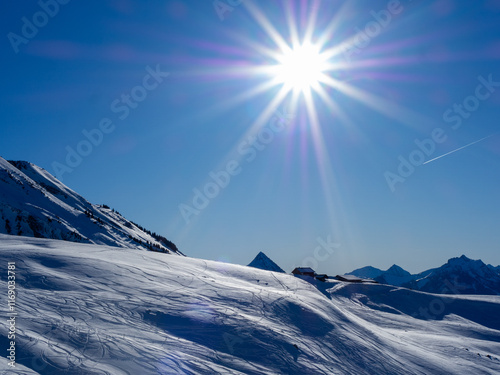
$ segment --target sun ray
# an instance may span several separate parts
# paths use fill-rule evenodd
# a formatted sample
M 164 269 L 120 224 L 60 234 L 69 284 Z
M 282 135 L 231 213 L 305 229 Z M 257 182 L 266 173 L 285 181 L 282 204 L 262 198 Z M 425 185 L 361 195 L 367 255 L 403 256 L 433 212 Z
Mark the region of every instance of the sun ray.
M 336 187 L 336 181 L 332 173 L 334 170 L 330 162 L 330 157 L 327 150 L 322 133 L 321 128 L 311 91 L 307 90 L 304 94 L 308 118 L 311 123 L 310 127 L 312 132 L 315 149 L 316 162 L 318 163 L 323 192 L 328 216 L 333 227 L 341 213 L 340 198 L 338 195 L 338 190 Z M 333 228 L 337 235 L 339 228 Z
M 272 87 L 276 86 L 276 83 L 272 81 L 265 81 L 256 86 L 252 87 L 246 91 L 241 93 L 236 96 L 232 98 L 219 103 L 216 108 L 223 109 L 228 109 L 233 107 L 259 95 L 267 93 Z
M 291 44 L 293 46 L 297 45 L 300 43 L 298 30 L 297 27 L 295 20 L 295 14 L 294 9 L 292 5 L 292 2 L 287 2 L 285 6 L 285 14 L 290 34 Z
M 344 124 L 352 124 L 352 122 L 343 109 L 329 96 L 324 88 L 320 86 L 317 91 L 317 93 L 319 96 L 327 106 L 330 109 L 331 113 L 337 115 L 340 119 L 339 123 Z
M 244 44 L 249 47 L 252 51 L 256 52 L 262 56 L 267 56 L 273 60 L 277 60 L 281 54 L 281 50 L 277 50 L 263 45 L 263 44 L 256 42 L 245 36 L 239 35 L 234 35 L 235 40 Z
M 310 157 L 317 165 L 318 183 L 324 199 L 325 213 L 333 226 L 343 214 L 342 207 L 339 163 L 341 159 L 340 151 L 332 148 L 330 136 L 339 128 L 360 140 L 369 141 L 361 126 L 355 126 L 350 116 L 340 104 L 340 100 L 351 99 L 383 115 L 396 120 L 401 124 L 417 129 L 423 123 L 432 124 L 436 122 L 369 91 L 369 85 L 360 86 L 354 83 L 360 79 L 376 77 L 378 68 L 415 63 L 416 58 L 409 55 L 392 55 L 377 53 L 379 48 L 386 50 L 397 44 L 371 46 L 368 57 L 351 61 L 344 56 L 346 49 L 355 45 L 359 34 L 354 34 L 343 40 L 338 36 L 345 31 L 343 22 L 349 15 L 352 6 L 350 2 L 341 2 L 332 20 L 323 19 L 319 0 L 303 0 L 294 2 L 282 0 L 284 19 L 279 26 L 270 19 L 255 2 L 249 1 L 243 3 L 263 36 L 262 41 L 237 33 L 230 36 L 242 47 L 231 55 L 231 48 L 219 48 L 231 57 L 227 61 L 215 60 L 206 62 L 204 71 L 209 73 L 208 79 L 225 78 L 229 80 L 234 78 L 255 79 L 252 85 L 216 105 L 220 110 L 240 105 L 257 96 L 266 103 L 246 129 L 236 136 L 237 141 L 221 162 L 220 167 L 230 158 L 244 159 L 237 151 L 242 142 L 249 142 L 249 137 L 255 137 L 268 122 L 280 105 L 286 101 L 288 110 L 295 115 L 293 130 L 287 134 L 286 155 L 299 152 L 300 167 L 306 174 L 314 164 L 303 161 Z M 216 44 L 207 46 L 220 50 Z M 292 154 L 287 160 L 296 160 Z
M 345 18 L 345 14 L 347 11 L 347 7 L 350 6 L 350 2 L 344 2 L 341 7 L 336 13 L 334 17 L 329 23 L 325 30 L 321 34 L 317 41 L 317 43 L 321 48 L 326 44 L 329 39 L 331 39 L 335 32 L 339 29 L 342 19 Z M 328 56 L 329 58 L 333 56 Z
M 336 80 L 328 77 L 324 83 L 337 90 L 362 103 L 368 107 L 384 115 L 412 128 L 418 129 L 422 123 L 429 123 L 438 125 L 436 120 L 421 115 L 417 112 L 411 110 L 375 95 L 347 83 Z
M 227 160 L 241 160 L 243 156 L 238 153 L 237 150 L 240 144 L 248 138 L 256 135 L 261 128 L 267 124 L 281 104 L 282 104 L 289 92 L 286 88 L 282 87 L 272 100 L 260 114 L 258 118 L 250 125 L 248 129 L 235 144 L 235 145 L 221 160 L 214 170 L 221 170 L 226 168 Z M 192 226 L 185 226 L 181 234 L 183 236 L 188 234 Z M 193 222 L 197 221 L 199 217 L 194 217 Z M 206 179 L 203 184 L 207 183 L 211 179 Z M 235 155 L 239 156 L 235 159 Z
M 312 5 L 311 6 L 312 9 L 310 10 L 305 33 L 304 34 L 304 38 L 302 42 L 305 43 L 311 43 L 313 38 L 313 34 L 316 27 L 317 15 L 318 15 L 319 7 L 319 2 L 316 0 L 314 0 Z
M 259 116 L 249 128 L 249 129 L 244 136 L 245 137 L 251 136 L 258 132 L 262 126 L 266 124 L 267 121 L 269 121 L 273 114 L 279 107 L 286 97 L 290 90 L 283 86 L 278 93 L 274 97 L 272 100 L 262 112 Z
M 258 7 L 254 3 L 249 1 L 250 2 L 243 2 L 247 9 L 255 19 L 273 40 L 280 49 L 281 51 L 286 50 L 287 46 L 286 42 L 278 31 L 273 27 L 271 23 Z

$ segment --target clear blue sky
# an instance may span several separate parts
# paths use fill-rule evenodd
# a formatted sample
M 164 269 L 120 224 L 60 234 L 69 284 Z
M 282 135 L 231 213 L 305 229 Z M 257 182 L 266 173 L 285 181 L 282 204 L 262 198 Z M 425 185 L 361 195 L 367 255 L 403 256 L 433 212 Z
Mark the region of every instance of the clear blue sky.
M 3 3 L 0 14 L 2 70 L 0 95 L 1 157 L 30 161 L 55 174 L 54 163 L 66 164 L 67 146 L 74 150 L 86 139 L 82 132 L 104 127 L 102 139 L 94 132 L 95 145 L 90 153 L 82 144 L 79 151 L 87 153 L 73 170 L 62 174 L 63 182 L 94 203 L 107 203 L 132 220 L 171 239 L 189 256 L 247 264 L 261 250 L 287 271 L 316 259 L 318 272 L 343 273 L 368 264 L 385 269 L 396 263 L 414 273 L 444 263 L 449 257 L 464 255 L 500 265 L 500 134 L 423 165 L 415 140 L 427 140 L 427 161 L 500 131 L 500 41 L 500 1 L 346 1 L 275 1 L 254 1 L 258 8 L 235 4 L 217 13 L 212 1 L 73 0 L 52 5 L 44 12 L 37 1 Z M 337 90 L 320 82 L 326 101 L 315 91 L 311 94 L 318 121 L 308 116 L 306 95 L 301 94 L 294 107 L 291 93 L 273 108 L 280 84 L 243 96 L 270 81 L 268 76 L 255 73 L 260 67 L 274 63 L 265 50 L 279 50 L 263 18 L 287 43 L 291 42 L 288 13 L 301 39 L 316 8 L 317 14 L 311 34 L 313 43 L 333 24 L 322 45 L 323 50 L 335 50 L 328 62 L 338 67 L 324 73 L 343 86 Z M 194 188 L 216 194 L 211 175 L 226 169 L 228 163 L 233 173 L 209 204 L 185 220 L 179 207 L 193 206 Z M 294 118 L 277 121 L 273 116 L 261 117 L 267 108 L 292 112 Z M 269 142 L 263 146 L 246 139 L 253 130 Z M 318 238 L 338 244 L 327 252 L 318 249 Z M 400 156 L 417 164 L 399 173 Z M 286 124 L 282 132 L 269 132 L 270 125 Z M 23 19 L 42 25 L 34 30 Z M 121 97 L 133 93 L 137 100 Z

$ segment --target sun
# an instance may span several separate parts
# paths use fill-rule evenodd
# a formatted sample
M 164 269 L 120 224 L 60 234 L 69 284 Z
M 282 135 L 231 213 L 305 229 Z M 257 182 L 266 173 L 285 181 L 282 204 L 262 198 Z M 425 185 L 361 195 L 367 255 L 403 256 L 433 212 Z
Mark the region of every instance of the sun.
M 327 68 L 326 58 L 321 53 L 319 47 L 311 43 L 306 43 L 290 48 L 289 47 L 277 58 L 278 64 L 275 68 L 273 73 L 275 76 L 275 82 L 283 84 L 287 89 L 302 92 L 310 90 L 312 88 L 316 88 L 321 81 Z

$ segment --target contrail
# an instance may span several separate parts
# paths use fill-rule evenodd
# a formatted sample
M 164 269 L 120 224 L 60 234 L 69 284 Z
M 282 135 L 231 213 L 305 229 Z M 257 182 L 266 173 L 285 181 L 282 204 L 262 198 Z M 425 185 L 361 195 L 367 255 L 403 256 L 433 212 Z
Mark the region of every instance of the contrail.
M 427 161 L 422 164 L 426 164 L 456 152 L 475 144 L 480 142 L 497 134 L 499 133 L 495 133 L 478 140 L 466 145 L 454 150 L 442 155 Z

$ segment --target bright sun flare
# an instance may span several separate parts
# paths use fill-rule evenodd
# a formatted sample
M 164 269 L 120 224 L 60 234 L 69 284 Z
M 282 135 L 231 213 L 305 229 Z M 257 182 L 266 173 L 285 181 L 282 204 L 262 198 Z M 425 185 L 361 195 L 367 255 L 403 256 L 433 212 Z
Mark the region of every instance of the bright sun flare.
M 324 70 L 327 68 L 325 60 L 320 52 L 319 48 L 309 43 L 305 43 L 292 49 L 288 49 L 279 59 L 279 64 L 276 68 L 276 81 L 285 85 L 289 89 L 297 91 L 305 91 L 315 87 L 321 82 Z

